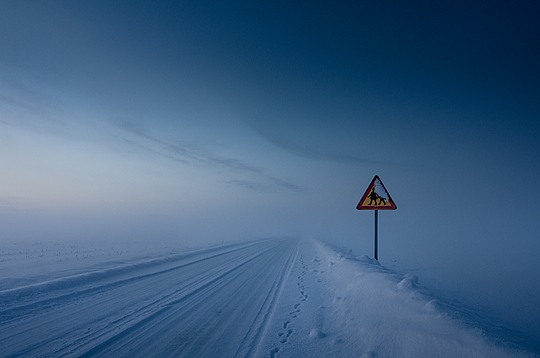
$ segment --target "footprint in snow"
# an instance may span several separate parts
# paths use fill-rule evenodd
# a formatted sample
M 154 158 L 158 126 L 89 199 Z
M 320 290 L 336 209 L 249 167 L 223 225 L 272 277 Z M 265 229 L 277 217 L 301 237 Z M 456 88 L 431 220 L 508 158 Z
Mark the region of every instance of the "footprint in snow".
M 292 335 L 293 331 L 292 329 L 288 329 L 287 332 L 286 336 L 280 340 L 280 343 L 284 344 L 284 343 L 288 342 L 288 338 Z M 280 335 L 283 336 L 283 333 Z

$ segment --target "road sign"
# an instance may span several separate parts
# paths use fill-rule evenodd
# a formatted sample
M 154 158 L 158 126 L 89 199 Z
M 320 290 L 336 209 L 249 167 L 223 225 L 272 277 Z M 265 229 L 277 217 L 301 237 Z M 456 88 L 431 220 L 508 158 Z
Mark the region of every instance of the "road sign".
M 357 206 L 357 210 L 374 210 L 375 216 L 375 231 L 374 254 L 374 258 L 378 260 L 378 211 L 381 210 L 395 210 L 397 207 L 379 177 L 376 174 Z
M 379 177 L 376 175 L 371 182 L 361 199 L 357 206 L 357 210 L 393 210 L 398 209 Z

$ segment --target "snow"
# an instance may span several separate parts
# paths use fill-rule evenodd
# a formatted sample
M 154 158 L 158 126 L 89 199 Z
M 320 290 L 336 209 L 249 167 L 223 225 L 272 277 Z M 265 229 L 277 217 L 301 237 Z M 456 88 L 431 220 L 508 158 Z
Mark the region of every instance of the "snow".
M 181 246 L 123 245 L 119 248 L 112 245 L 55 244 L 47 243 L 29 245 L 17 244 L 3 245 L 0 252 L 0 356 L 85 356 L 146 357 L 151 356 L 224 357 L 531 357 L 536 355 L 506 341 L 504 337 L 490 335 L 487 329 L 461 314 L 459 306 L 450 306 L 431 296 L 414 275 L 395 273 L 366 256 L 356 257 L 350 253 L 315 240 L 268 239 L 191 249 Z

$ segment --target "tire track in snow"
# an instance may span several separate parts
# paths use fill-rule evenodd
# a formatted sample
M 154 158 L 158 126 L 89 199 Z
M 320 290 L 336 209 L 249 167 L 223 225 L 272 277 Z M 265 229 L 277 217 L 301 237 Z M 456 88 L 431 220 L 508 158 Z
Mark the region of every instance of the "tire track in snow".
M 171 258 L 161 259 L 121 266 L 105 270 L 75 275 L 21 287 L 0 291 L 0 303 L 3 308 L 0 312 L 0 323 L 4 323 L 14 318 L 19 319 L 25 315 L 30 315 L 37 311 L 41 312 L 66 303 L 71 300 L 77 300 L 88 295 L 93 295 L 101 291 L 105 291 L 137 281 L 151 278 L 168 272 L 182 269 L 189 265 L 197 264 L 207 260 L 211 260 L 219 256 L 226 255 L 248 248 L 256 243 L 236 245 L 225 249 L 221 247 L 202 250 L 196 252 L 177 255 Z M 160 269 L 163 265 L 172 265 L 172 267 Z M 176 262 L 188 260 L 187 262 L 178 263 Z
M 174 311 L 175 307 L 179 307 L 181 302 L 188 299 L 198 300 L 206 293 L 205 288 L 210 288 L 250 262 L 280 246 L 272 241 L 255 243 L 204 258 L 169 269 L 133 277 L 119 282 L 112 282 L 98 288 L 93 288 L 77 298 L 77 292 L 70 293 L 68 301 L 63 297 L 54 297 L 58 302 L 57 306 L 47 311 L 39 313 L 39 304 L 36 302 L 36 313 L 22 315 L 11 324 L 4 325 L 0 330 L 0 345 L 6 348 L 3 354 L 24 355 L 43 355 L 66 356 L 79 355 L 102 343 L 113 336 L 121 337 L 120 333 L 134 326 L 138 327 L 156 320 Z M 136 288 L 155 284 L 160 285 L 173 286 L 173 291 L 163 295 L 150 291 L 150 300 L 130 299 L 130 295 L 137 292 Z M 178 288 L 174 289 L 174 284 L 169 280 L 176 277 Z M 20 335 L 34 337 L 25 342 Z M 178 279 L 183 273 L 188 276 L 193 273 L 192 277 Z M 129 287 L 133 287 L 126 295 L 122 295 Z M 117 305 L 121 312 L 114 312 Z
M 119 332 L 110 337 L 105 341 L 96 346 L 85 353 L 80 357 L 90 357 L 102 351 L 115 342 L 128 335 L 136 331 L 142 327 L 159 318 L 177 305 L 193 296 L 201 296 L 211 287 L 216 283 L 253 260 L 254 260 L 266 251 L 254 255 L 242 262 L 227 270 L 221 274 L 206 281 L 201 285 L 173 300 L 164 304 L 159 304 L 158 301 L 164 301 L 161 299 L 144 307 L 135 316 L 136 318 L 145 317 L 124 328 Z M 153 312 L 149 313 L 144 311 L 150 308 Z
M 283 281 L 290 270 L 295 254 L 288 254 L 284 249 L 291 250 L 292 246 L 286 247 L 280 243 L 233 269 L 228 274 L 214 279 L 193 295 L 177 302 L 171 302 L 161 313 L 114 337 L 101 347 L 91 351 L 87 356 L 96 354 L 110 356 L 124 356 L 129 351 L 129 356 L 140 356 L 155 355 L 156 349 L 161 349 L 161 356 L 187 356 L 191 357 L 216 355 L 216 346 L 223 347 L 218 351 L 225 356 L 252 356 L 256 350 L 276 304 Z M 211 310 L 215 305 L 215 301 L 219 301 L 218 308 L 218 315 L 210 315 L 206 313 L 196 314 Z M 283 260 L 284 253 L 286 261 L 284 265 L 280 264 Z M 212 300 L 205 301 L 210 296 Z
M 298 246 L 296 246 L 294 250 L 290 255 L 280 274 L 276 277 L 271 290 L 264 305 L 262 306 L 256 319 L 253 325 L 254 328 L 253 333 L 250 331 L 243 341 L 243 346 L 236 352 L 235 357 L 259 356 L 259 344 L 261 339 L 268 327 L 268 324 L 275 311 L 276 305 L 284 285 L 291 272 L 298 255 Z M 251 333 L 251 337 L 247 336 Z

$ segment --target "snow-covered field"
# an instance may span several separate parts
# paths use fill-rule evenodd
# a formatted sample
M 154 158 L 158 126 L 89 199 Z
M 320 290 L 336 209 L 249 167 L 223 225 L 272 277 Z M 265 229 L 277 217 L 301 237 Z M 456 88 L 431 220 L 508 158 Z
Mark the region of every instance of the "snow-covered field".
M 455 307 L 449 306 L 435 299 L 418 286 L 416 277 L 392 272 L 366 257 L 356 257 L 317 241 L 289 239 L 268 239 L 194 249 L 144 246 L 125 247 L 121 250 L 103 244 L 99 249 L 63 244 L 4 245 L 0 250 L 0 357 L 59 357 L 63 356 L 154 357 L 523 357 L 535 355 L 505 341 L 505 337 L 493 334 Z

